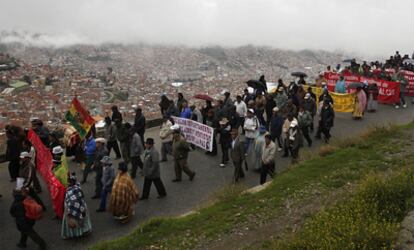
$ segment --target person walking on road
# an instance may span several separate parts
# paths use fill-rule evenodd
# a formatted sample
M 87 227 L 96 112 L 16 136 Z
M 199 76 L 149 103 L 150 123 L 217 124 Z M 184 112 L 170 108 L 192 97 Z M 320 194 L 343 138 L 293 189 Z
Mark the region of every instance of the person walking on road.
M 135 107 L 136 116 L 135 114 L 134 128 L 135 132 L 139 135 L 141 140 L 142 146 L 144 146 L 144 140 L 146 123 L 146 119 L 142 112 L 142 109 L 137 107 L 136 109 Z
M 34 199 L 39 205 L 41 205 L 44 211 L 46 210 L 46 207 L 43 202 L 40 198 L 35 191 L 34 186 L 34 182 L 36 171 L 35 167 L 31 161 L 31 155 L 27 152 L 22 152 L 20 155 L 20 162 L 19 177 L 24 178 L 24 180 L 23 187 L 28 191 L 28 195 Z
M 238 182 L 240 178 L 244 178 L 244 174 L 245 175 L 243 170 L 242 165 L 245 160 L 245 148 L 244 143 L 240 138 L 236 129 L 231 130 L 231 139 L 232 137 L 230 155 L 233 163 L 234 169 L 233 183 L 237 183 Z
M 181 135 L 180 131 L 180 127 L 176 124 L 171 127 L 171 128 L 174 132 L 173 136 L 173 140 L 172 151 L 174 159 L 174 165 L 176 178 L 171 181 L 176 182 L 181 182 L 182 180 L 182 172 L 184 171 L 189 177 L 190 181 L 191 181 L 195 178 L 196 173 L 189 169 L 187 160 L 188 158 L 188 152 L 190 151 L 190 147 L 185 138 Z
M 273 114 L 270 122 L 270 126 L 269 130 L 273 141 L 278 144 L 278 151 L 282 151 L 283 150 L 282 135 L 282 129 L 284 121 L 282 116 L 280 115 L 280 111 L 278 107 L 274 107 L 273 110 Z
M 103 166 L 103 170 L 101 182 L 102 184 L 102 190 L 100 198 L 100 204 L 99 209 L 96 210 L 96 212 L 104 212 L 106 209 L 106 203 L 108 194 L 111 192 L 113 183 L 115 178 L 115 171 L 112 165 L 112 161 L 110 157 L 109 156 L 105 156 L 101 159 L 101 163 Z
M 172 132 L 170 128 L 173 125 L 169 118 L 171 117 L 168 114 L 164 115 L 159 135 L 162 142 L 161 149 L 161 162 L 164 162 L 168 160 L 167 158 L 167 154 L 171 154 L 172 152 Z
M 245 150 L 244 150 L 246 153 L 249 152 L 250 147 L 253 143 L 257 135 L 259 127 L 259 121 L 257 117 L 255 116 L 254 115 L 254 110 L 252 109 L 248 109 L 246 119 L 244 124 L 245 138 Z
M 261 162 L 262 164 L 260 172 L 260 184 L 262 185 L 266 182 L 266 178 L 268 174 L 272 179 L 275 173 L 275 164 L 276 150 L 276 146 L 274 142 L 273 143 L 272 138 L 270 134 L 267 134 L 263 137 L 265 137 L 265 143 L 263 146 L 263 152 L 261 158 Z
M 128 173 L 128 168 L 126 162 L 121 162 L 118 167 L 119 171 L 115 179 L 112 187 L 112 191 L 110 201 L 110 209 L 114 218 L 118 220 L 122 223 L 126 223 L 130 221 L 132 217 L 135 213 L 134 205 L 137 201 L 139 196 L 138 188 Z
M 334 117 L 335 117 L 333 108 L 328 100 L 325 100 L 322 107 L 320 116 L 320 123 L 321 131 L 324 135 L 324 139 L 326 143 L 328 143 L 330 138 L 331 138 L 330 131 L 330 130 L 334 125 Z
M 102 189 L 102 177 L 103 167 L 101 161 L 105 156 L 108 156 L 108 152 L 106 146 L 105 147 L 106 140 L 103 138 L 98 138 L 95 140 L 96 144 L 96 151 L 95 160 L 93 166 L 92 171 L 95 171 L 96 174 L 95 179 L 95 193 L 92 199 L 98 199 L 101 197 Z
M 290 136 L 288 137 L 289 143 L 289 148 L 292 158 L 292 163 L 296 163 L 298 160 L 299 154 L 299 150 L 302 145 L 302 141 L 301 134 L 298 124 L 297 120 L 296 119 L 291 121 L 288 134 Z
M 141 143 L 142 141 L 140 135 L 133 129 L 131 129 L 130 131 L 131 137 L 130 152 L 131 166 L 132 164 L 131 173 L 131 178 L 135 179 L 136 178 L 136 174 L 138 167 L 142 172 L 143 167 L 143 163 L 141 159 L 141 154 L 143 153 L 144 149 L 143 145 Z
M 68 187 L 66 191 L 64 203 L 64 214 L 62 222 L 62 226 L 61 237 L 64 239 L 68 239 L 80 237 L 84 236 L 91 233 L 92 229 L 91 220 L 90 222 L 89 212 L 86 204 L 84 195 L 75 173 L 71 173 L 68 180 Z
M 26 210 L 24 205 L 24 201 L 28 195 L 28 190 L 22 187 L 17 187 L 13 192 L 14 199 L 10 209 L 10 216 L 14 217 L 17 228 L 20 233 L 20 240 L 16 247 L 21 248 L 27 248 L 27 239 L 30 237 L 39 247 L 39 249 L 46 249 L 46 243 L 38 234 L 33 228 L 35 224 L 35 220 L 29 219 L 26 215 Z
M 141 196 L 140 200 L 144 200 L 148 199 L 152 183 L 154 183 L 158 193 L 158 199 L 166 197 L 166 191 L 162 181 L 160 177 L 159 158 L 159 153 L 154 147 L 154 138 L 147 138 L 145 145 L 146 149 L 144 153 L 144 176 L 145 176 L 142 196 Z
M 131 145 L 130 131 L 132 127 L 130 123 L 126 122 L 128 123 L 123 124 L 119 122 L 117 123 L 116 124 L 116 135 L 121 147 L 121 153 L 123 160 L 126 164 L 129 164 L 130 160 L 130 143 Z
M 309 133 L 309 129 L 313 121 L 312 118 L 311 114 L 307 111 L 305 110 L 303 106 L 302 106 L 300 107 L 299 108 L 298 119 L 299 127 L 303 135 L 307 141 L 309 147 L 313 146 L 312 145 L 312 140 L 310 137 Z
M 96 142 L 91 132 L 89 132 L 89 133 L 86 138 L 87 138 L 85 141 L 84 150 L 86 157 L 86 163 L 85 167 L 83 171 L 83 178 L 81 184 L 82 184 L 86 183 L 87 179 L 87 178 L 95 160 L 96 146 Z
M 110 155 L 112 149 L 113 149 L 116 155 L 116 159 L 120 159 L 121 157 L 121 155 L 119 147 L 116 136 L 116 129 L 115 124 L 113 124 L 110 118 L 111 117 L 105 117 L 105 125 L 104 129 L 105 129 L 104 133 L 107 144 L 108 155 Z
M 220 122 L 219 121 L 220 126 L 217 131 L 217 132 L 220 136 L 219 142 L 220 142 L 222 154 L 222 160 L 220 166 L 220 167 L 224 168 L 228 162 L 229 160 L 229 152 L 231 141 L 231 137 L 230 133 L 231 127 L 227 118 L 224 117 Z
M 6 130 L 7 143 L 6 154 L 6 161 L 9 161 L 8 168 L 11 182 L 14 182 L 18 176 L 19 168 L 19 159 L 21 148 L 15 135 L 13 134 L 11 130 L 7 129 Z

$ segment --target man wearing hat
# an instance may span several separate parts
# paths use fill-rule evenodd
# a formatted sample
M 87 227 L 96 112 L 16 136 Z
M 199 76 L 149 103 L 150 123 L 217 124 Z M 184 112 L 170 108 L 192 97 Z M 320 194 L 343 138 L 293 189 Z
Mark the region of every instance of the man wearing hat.
M 230 136 L 231 127 L 227 118 L 225 116 L 219 123 L 220 127 L 217 129 L 217 133 L 220 134 L 220 141 L 222 153 L 222 160 L 220 166 L 224 168 L 229 160 L 229 150 L 231 146 L 231 134 Z
M 162 181 L 160 177 L 159 158 L 159 153 L 154 147 L 154 138 L 147 138 L 145 143 L 144 162 L 144 168 L 143 170 L 145 179 L 144 180 L 143 192 L 140 200 L 144 200 L 148 199 L 152 183 L 154 183 L 158 193 L 158 198 L 162 198 L 166 196 L 166 191 Z
M 93 199 L 97 199 L 101 197 L 102 189 L 102 181 L 101 183 L 103 169 L 101 161 L 104 157 L 108 155 L 107 147 L 105 145 L 106 143 L 106 139 L 102 138 L 97 138 L 98 139 L 95 139 L 96 144 L 96 148 L 95 159 L 92 167 L 91 167 L 93 172 L 94 170 L 96 174 L 95 179 L 95 195 L 91 198 Z M 87 177 L 84 176 L 85 181 Z M 88 175 L 88 173 L 85 174 Z
M 42 206 L 43 210 L 47 210 L 44 204 L 40 198 L 35 191 L 33 185 L 36 172 L 36 171 L 35 167 L 31 161 L 31 157 L 30 153 L 26 152 L 22 152 L 20 155 L 20 163 L 19 174 L 18 174 L 20 178 L 24 178 L 23 187 L 27 189 L 29 195 L 34 199 L 35 199 L 38 204 Z
M 173 137 L 172 152 L 174 159 L 174 163 L 176 178 L 172 181 L 175 182 L 181 182 L 182 180 L 182 174 L 183 170 L 189 177 L 191 182 L 194 178 L 196 173 L 189 169 L 188 166 L 187 160 L 188 156 L 188 152 L 190 151 L 190 147 L 185 138 L 181 135 L 180 130 L 180 128 L 178 124 L 176 124 L 171 127 L 171 130 L 173 130 Z
M 108 194 L 111 192 L 113 183 L 115 178 L 115 171 L 113 166 L 112 165 L 112 159 L 108 156 L 104 156 L 100 161 L 101 164 L 103 169 L 102 174 L 101 184 L 102 186 L 102 190 L 100 198 L 101 199 L 99 209 L 95 210 L 98 212 L 104 212 L 106 209 L 106 202 Z

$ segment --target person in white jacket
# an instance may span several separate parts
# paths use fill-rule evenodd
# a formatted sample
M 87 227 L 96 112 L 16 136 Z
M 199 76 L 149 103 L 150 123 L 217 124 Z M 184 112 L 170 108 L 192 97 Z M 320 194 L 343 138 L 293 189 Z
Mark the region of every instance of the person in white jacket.
M 173 124 L 170 120 L 170 116 L 168 115 L 164 115 L 163 119 L 163 123 L 162 123 L 159 135 L 162 142 L 161 151 L 161 157 L 162 157 L 161 161 L 164 162 L 168 160 L 167 158 L 167 154 L 171 155 L 172 151 L 172 145 L 173 131 L 170 129 Z
M 247 107 L 246 103 L 241 99 L 243 98 L 239 95 L 237 96 L 236 97 L 236 101 L 234 104 L 236 108 L 236 111 L 239 116 L 239 123 L 241 126 L 244 133 L 244 124 L 245 118 L 247 111 Z
M 257 118 L 254 114 L 254 110 L 252 109 L 248 109 L 244 125 L 243 127 L 245 131 L 245 152 L 248 152 L 250 146 L 254 141 L 257 135 L 259 126 L 259 122 Z
M 263 146 L 263 150 L 261 160 L 262 165 L 260 175 L 260 183 L 261 185 L 265 183 L 267 175 L 268 175 L 273 178 L 273 177 L 275 173 L 275 164 L 276 150 L 276 146 L 274 142 L 272 140 L 271 136 L 268 132 L 265 136 L 265 143 Z

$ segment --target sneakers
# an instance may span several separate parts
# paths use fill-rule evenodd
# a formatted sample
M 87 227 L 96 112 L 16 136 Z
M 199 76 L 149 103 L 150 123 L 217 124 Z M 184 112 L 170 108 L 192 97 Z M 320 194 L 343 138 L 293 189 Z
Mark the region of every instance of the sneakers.
M 277 152 L 281 152 L 283 149 L 279 147 L 277 150 L 279 151 Z
M 408 106 L 405 104 L 404 103 L 403 108 L 406 108 Z
M 220 166 L 221 168 L 225 168 L 227 166 L 223 163 L 221 163 Z
M 399 109 L 399 105 L 395 105 L 395 108 L 398 109 Z

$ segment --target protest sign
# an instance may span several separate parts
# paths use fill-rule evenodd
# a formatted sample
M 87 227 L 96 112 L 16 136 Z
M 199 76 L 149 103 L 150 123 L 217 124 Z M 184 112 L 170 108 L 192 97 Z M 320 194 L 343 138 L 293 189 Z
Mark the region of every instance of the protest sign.
M 213 128 L 198 122 L 188 119 L 176 117 L 172 117 L 175 123 L 179 125 L 181 131 L 184 135 L 187 141 L 188 142 L 208 151 L 212 151 L 213 147 L 213 142 L 214 130 Z
M 330 93 L 334 103 L 333 107 L 335 112 L 353 112 L 355 103 L 355 94 L 351 93 L 346 94 L 342 94 L 331 92 Z M 322 88 L 318 87 L 312 87 L 312 91 L 314 92 L 317 97 L 318 100 L 321 94 L 322 96 Z M 316 101 L 319 102 L 319 100 Z

